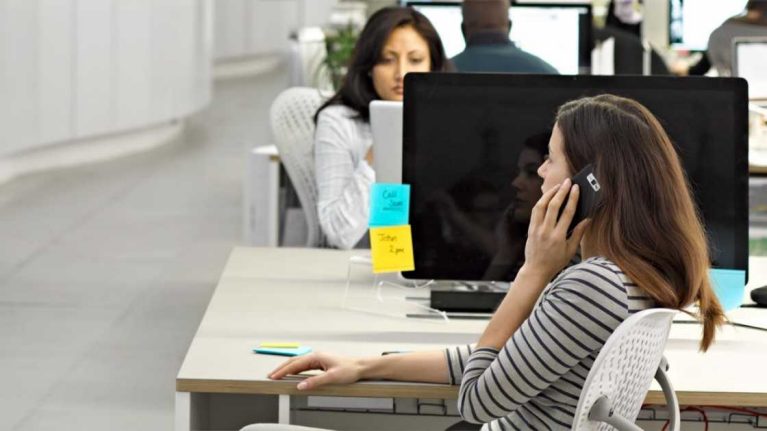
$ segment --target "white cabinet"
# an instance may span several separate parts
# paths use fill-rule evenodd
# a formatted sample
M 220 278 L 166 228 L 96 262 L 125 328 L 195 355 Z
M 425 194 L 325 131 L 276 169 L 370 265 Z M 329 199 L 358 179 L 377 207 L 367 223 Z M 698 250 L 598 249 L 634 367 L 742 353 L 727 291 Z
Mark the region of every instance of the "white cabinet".
M 331 9 L 339 0 L 214 0 L 215 20 L 215 59 L 238 58 L 286 52 L 289 48 L 289 36 L 303 26 L 323 26 L 328 19 Z
M 208 0 L 42 0 L 34 1 L 0 0 L 0 157 L 52 143 L 66 142 L 121 133 L 152 126 L 184 117 L 206 105 L 210 99 L 210 64 L 212 60 L 212 2 Z

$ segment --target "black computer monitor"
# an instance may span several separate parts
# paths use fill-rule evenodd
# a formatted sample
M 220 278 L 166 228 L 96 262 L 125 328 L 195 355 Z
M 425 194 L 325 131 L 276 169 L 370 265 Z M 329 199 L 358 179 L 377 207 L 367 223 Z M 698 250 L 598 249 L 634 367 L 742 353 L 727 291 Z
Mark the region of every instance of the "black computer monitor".
M 683 50 L 698 51 L 706 51 L 709 37 L 713 31 L 727 19 L 743 13 L 748 0 L 669 0 L 669 43 L 672 48 Z
M 403 138 L 403 182 L 411 185 L 410 219 L 414 246 L 415 271 L 403 273 L 406 277 L 419 279 L 511 281 L 523 262 L 525 236 L 531 208 L 540 196 L 541 181 L 535 172 L 543 158 L 558 107 L 567 101 L 588 95 L 610 93 L 635 99 L 651 110 L 658 118 L 676 146 L 691 184 L 709 236 L 713 267 L 748 270 L 748 170 L 747 91 L 745 81 L 739 78 L 685 78 L 622 76 L 565 76 L 497 74 L 444 74 L 408 74 L 405 79 Z
M 592 21 L 592 10 L 590 4 L 514 3 L 509 10 L 509 15 L 512 22 L 509 38 L 520 48 L 539 57 L 557 69 L 559 73 L 572 75 L 590 72 L 592 39 L 591 35 Z M 462 16 L 460 2 L 409 1 L 405 4 L 416 9 L 429 19 L 439 34 L 448 57 L 452 57 L 462 52 L 465 46 L 465 41 L 461 30 Z

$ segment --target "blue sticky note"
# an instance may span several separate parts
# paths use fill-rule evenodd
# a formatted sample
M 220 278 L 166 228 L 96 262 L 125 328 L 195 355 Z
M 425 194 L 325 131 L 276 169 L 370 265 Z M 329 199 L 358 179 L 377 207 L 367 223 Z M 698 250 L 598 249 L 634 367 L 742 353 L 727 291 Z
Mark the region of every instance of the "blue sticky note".
M 274 355 L 285 356 L 300 356 L 308 353 L 313 350 L 309 347 L 305 346 L 301 346 L 296 348 L 261 348 L 261 347 L 254 349 L 254 353 Z
M 709 273 L 713 289 L 725 311 L 729 311 L 738 308 L 742 303 L 745 291 L 745 271 L 728 269 L 716 269 L 712 268 Z
M 409 216 L 410 190 L 410 185 L 406 184 L 396 184 L 374 183 L 371 188 L 370 213 L 369 222 L 369 226 L 374 227 L 407 225 Z

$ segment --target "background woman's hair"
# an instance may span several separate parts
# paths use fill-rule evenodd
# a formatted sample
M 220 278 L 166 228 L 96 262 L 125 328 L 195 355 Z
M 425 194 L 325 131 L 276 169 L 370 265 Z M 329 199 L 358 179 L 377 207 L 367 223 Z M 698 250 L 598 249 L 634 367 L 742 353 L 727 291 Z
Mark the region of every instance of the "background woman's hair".
M 371 75 L 373 67 L 380 62 L 383 48 L 389 36 L 395 29 L 403 27 L 411 27 L 425 40 L 429 49 L 430 62 L 432 71 L 443 71 L 449 68 L 449 61 L 446 57 L 442 43 L 437 32 L 427 18 L 419 12 L 411 8 L 394 6 L 380 9 L 371 16 L 360 34 L 350 59 L 347 72 L 337 93 L 324 103 L 317 111 L 314 118 L 316 122 L 320 111 L 330 105 L 342 104 L 354 109 L 363 120 L 369 121 L 369 103 L 379 98 L 374 88 Z
M 713 340 L 716 327 L 724 323 L 723 311 L 710 285 L 709 276 L 710 263 L 706 238 L 698 212 L 691 196 L 689 184 L 673 145 L 659 122 L 647 108 L 633 100 L 611 95 L 602 95 L 570 101 L 559 108 L 556 123 L 564 138 L 565 153 L 571 172 L 579 172 L 587 163 L 594 163 L 603 192 L 600 206 L 588 228 L 588 239 L 594 248 L 612 260 L 659 305 L 666 308 L 681 309 L 697 302 L 704 328 L 700 349 L 705 351 Z

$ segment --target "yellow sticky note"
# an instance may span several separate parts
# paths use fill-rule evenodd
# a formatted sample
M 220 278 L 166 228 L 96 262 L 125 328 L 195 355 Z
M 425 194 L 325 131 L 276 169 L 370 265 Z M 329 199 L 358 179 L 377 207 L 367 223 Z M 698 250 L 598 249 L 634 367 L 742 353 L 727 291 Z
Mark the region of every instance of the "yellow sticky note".
M 259 347 L 268 348 L 296 348 L 300 347 L 300 343 L 284 342 L 262 342 Z
M 373 272 L 376 273 L 406 271 L 411 271 L 415 269 L 414 262 L 411 229 L 410 225 L 403 225 L 399 226 L 375 227 L 370 228 L 370 232 L 371 252 L 373 264 Z

